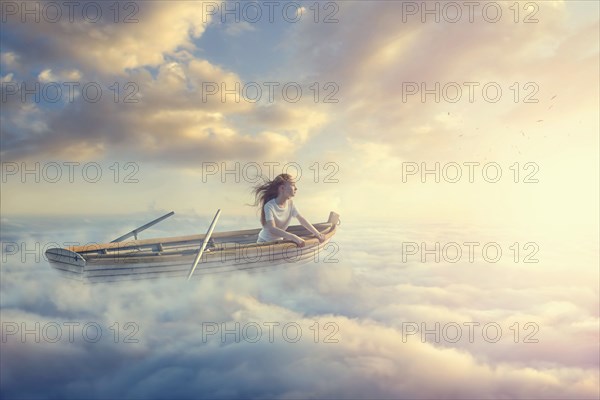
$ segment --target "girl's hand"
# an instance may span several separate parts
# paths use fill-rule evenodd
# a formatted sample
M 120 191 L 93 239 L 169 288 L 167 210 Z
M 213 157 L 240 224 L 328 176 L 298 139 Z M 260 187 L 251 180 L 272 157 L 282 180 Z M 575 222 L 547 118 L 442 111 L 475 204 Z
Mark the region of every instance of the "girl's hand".
M 305 242 L 303 239 L 297 236 L 296 237 L 294 240 L 294 241 L 297 245 L 297 246 L 301 248 L 305 246 L 306 243 Z
M 320 233 L 315 236 L 318 238 L 318 239 L 320 243 L 322 243 L 326 240 L 325 235 L 324 235 Z

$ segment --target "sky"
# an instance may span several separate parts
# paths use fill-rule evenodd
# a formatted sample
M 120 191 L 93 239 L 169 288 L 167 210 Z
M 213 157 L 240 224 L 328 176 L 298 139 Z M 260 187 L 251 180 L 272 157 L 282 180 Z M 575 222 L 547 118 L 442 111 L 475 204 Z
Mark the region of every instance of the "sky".
M 211 381 L 190 378 L 190 366 L 210 354 L 223 368 L 245 377 L 242 385 L 221 393 L 218 385 L 206 392 L 218 397 L 348 397 L 426 398 L 526 398 L 597 398 L 598 369 L 599 93 L 599 5 L 591 1 L 415 2 L 411 1 L 229 2 L 175 1 L 134 2 L 82 1 L 70 8 L 60 2 L 2 2 L 0 20 L 0 125 L 3 321 L 95 317 L 104 322 L 149 312 L 140 347 L 110 347 L 102 365 L 88 373 L 116 368 L 139 384 L 129 392 L 108 389 L 109 384 L 124 389 L 127 380 L 107 375 L 93 397 L 149 397 L 188 377 L 201 389 Z M 141 236 L 203 233 L 218 208 L 223 212 L 217 231 L 259 227 L 250 189 L 260 177 L 271 178 L 285 171 L 297 177 L 296 207 L 312 222 L 324 222 L 332 209 L 341 215 L 340 264 L 331 269 L 287 269 L 263 274 L 211 277 L 201 284 L 208 297 L 189 291 L 170 303 L 185 310 L 174 317 L 144 294 L 149 287 L 169 298 L 177 285 L 167 282 L 91 288 L 56 278 L 44 260 L 32 260 L 20 245 L 16 254 L 6 244 L 108 241 L 173 209 L 177 216 Z M 243 321 L 278 319 L 343 323 L 352 339 L 336 347 L 272 345 L 266 357 L 261 346 L 232 346 L 229 351 L 203 347 L 194 336 L 154 353 L 152 347 L 169 335 L 147 333 L 170 320 L 176 331 L 203 327 L 188 320 L 197 310 L 181 301 L 218 305 L 210 316 Z M 554 333 L 533 350 L 479 343 L 470 348 L 448 343 L 402 343 L 402 324 L 420 313 L 427 321 L 501 320 L 506 333 L 510 321 L 533 319 Z M 397 261 L 404 244 L 421 242 L 499 241 L 508 258 L 516 241 L 522 258 L 537 245 L 540 264 L 503 263 L 478 270 L 468 262 L 455 273 L 436 264 Z M 19 391 L 29 374 L 17 365 L 13 377 L 2 376 L 2 390 L 12 397 L 32 397 L 40 393 Z M 89 376 L 69 386 L 66 376 L 51 392 L 60 397 L 76 397 L 89 392 Z M 72 345 L 72 366 L 106 348 L 85 342 Z M 291 360 L 295 354 L 305 356 L 275 382 L 263 380 L 276 369 L 275 357 Z M 137 299 L 145 305 L 131 310 L 116 299 L 100 307 L 93 299 L 110 294 Z M 425 379 L 431 368 L 422 356 L 443 367 L 428 391 L 409 382 Z M 384 360 L 386 353 L 409 351 L 418 366 L 412 369 L 396 359 Z M 21 343 L 35 361 L 58 350 Z M 259 357 L 266 367 L 252 375 L 252 367 L 240 361 L 243 355 Z M 3 367 L 10 366 L 21 348 L 16 344 L 3 350 Z M 320 363 L 332 374 L 329 386 L 324 370 L 296 376 L 295 372 Z M 565 334 L 581 335 L 581 345 L 569 354 Z M 85 300 L 76 308 L 69 302 L 63 291 Z M 138 356 L 145 361 L 130 371 L 123 365 Z M 24 286 L 26 294 L 40 292 L 37 303 L 18 294 Z M 43 287 L 34 271 L 43 271 L 51 283 Z M 410 380 L 395 379 L 411 370 Z M 356 391 L 335 391 L 356 384 Z M 194 348 L 186 361 L 185 348 Z

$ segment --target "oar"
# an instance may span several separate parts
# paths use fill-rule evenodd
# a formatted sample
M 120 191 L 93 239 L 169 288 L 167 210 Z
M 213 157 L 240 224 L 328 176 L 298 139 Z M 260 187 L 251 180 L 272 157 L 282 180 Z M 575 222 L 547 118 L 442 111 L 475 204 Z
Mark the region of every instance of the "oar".
M 142 231 L 154 225 L 175 214 L 173 211 L 160 217 L 144 225 L 139 227 L 124 235 L 112 241 L 111 243 L 120 242 L 132 236 L 134 236 L 135 240 L 137 240 L 137 234 Z
M 194 262 L 187 278 L 188 282 L 189 281 L 194 272 L 197 265 L 202 256 L 203 253 L 212 233 L 218 219 L 220 215 L 221 211 L 219 208 L 208 230 L 201 247 L 197 254 Z

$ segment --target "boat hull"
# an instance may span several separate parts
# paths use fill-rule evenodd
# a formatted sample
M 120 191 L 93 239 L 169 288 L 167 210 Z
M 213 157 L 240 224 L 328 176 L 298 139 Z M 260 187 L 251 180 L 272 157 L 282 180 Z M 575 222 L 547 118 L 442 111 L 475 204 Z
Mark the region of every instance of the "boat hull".
M 68 249 L 49 249 L 46 253 L 50 265 L 66 277 L 87 282 L 105 282 L 125 280 L 152 279 L 163 277 L 183 277 L 188 275 L 203 237 L 202 235 L 104 244 L 98 245 L 72 247 Z M 294 232 L 305 239 L 306 245 L 301 248 L 292 242 L 279 241 L 260 244 L 255 243 L 259 230 L 214 233 L 212 246 L 206 249 L 192 277 L 197 278 L 204 275 L 243 270 L 253 270 L 266 267 L 304 264 L 312 262 L 318 263 L 331 257 L 337 250 L 337 246 L 331 241 L 339 221 L 338 215 L 332 212 L 328 222 L 314 225 L 326 238 L 325 242 L 320 242 L 301 226 L 290 227 L 289 231 Z

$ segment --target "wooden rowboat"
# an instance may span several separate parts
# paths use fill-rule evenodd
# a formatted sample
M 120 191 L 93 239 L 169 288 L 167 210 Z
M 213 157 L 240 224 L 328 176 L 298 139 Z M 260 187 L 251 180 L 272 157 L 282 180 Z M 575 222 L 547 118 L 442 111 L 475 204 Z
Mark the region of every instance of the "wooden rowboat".
M 211 235 L 218 213 L 209 231 L 205 234 L 175 237 L 137 240 L 138 233 L 174 214 L 170 213 L 155 220 L 120 237 L 109 243 L 48 249 L 45 254 L 51 266 L 67 277 L 88 282 L 96 282 L 156 278 L 165 276 L 172 277 L 197 277 L 208 274 L 294 263 L 318 262 L 324 260 L 337 250 L 337 246 L 329 241 L 335 234 L 340 221 L 337 213 L 331 212 L 327 222 L 313 224 L 315 228 L 326 237 L 325 241 L 321 242 L 311 233 L 300 225 L 290 226 L 287 231 L 302 237 L 307 244 L 301 248 L 289 241 L 279 241 L 256 243 L 260 229 L 256 229 L 227 232 L 216 232 Z M 192 266 L 197 259 L 197 268 Z M 125 240 L 133 236 L 134 240 Z M 200 252 L 201 246 L 206 248 Z

